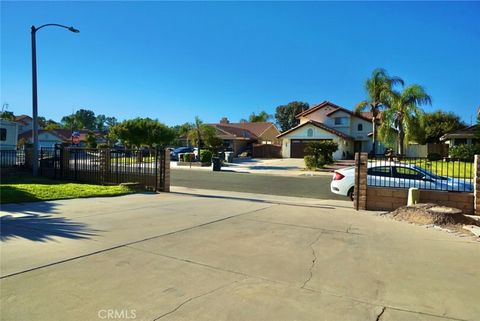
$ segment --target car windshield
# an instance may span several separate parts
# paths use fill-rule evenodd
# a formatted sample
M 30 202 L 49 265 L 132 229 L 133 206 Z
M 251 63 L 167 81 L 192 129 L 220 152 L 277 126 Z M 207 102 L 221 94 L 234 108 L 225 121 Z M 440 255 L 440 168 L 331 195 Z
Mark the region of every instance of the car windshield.
M 173 151 L 176 152 L 178 152 L 176 153 L 184 151 L 188 149 L 188 147 L 181 147 L 177 148 Z
M 437 175 L 421 167 L 415 165 L 411 167 L 413 168 L 421 173 L 429 176 L 433 179 L 445 180 L 449 179 L 446 177 Z

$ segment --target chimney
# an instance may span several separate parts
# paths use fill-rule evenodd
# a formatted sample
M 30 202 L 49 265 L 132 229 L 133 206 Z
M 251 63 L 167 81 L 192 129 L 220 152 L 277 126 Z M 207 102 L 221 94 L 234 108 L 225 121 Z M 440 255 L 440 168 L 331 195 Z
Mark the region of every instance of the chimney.
M 220 119 L 220 124 L 229 124 L 229 121 L 227 117 L 222 117 L 221 121 Z

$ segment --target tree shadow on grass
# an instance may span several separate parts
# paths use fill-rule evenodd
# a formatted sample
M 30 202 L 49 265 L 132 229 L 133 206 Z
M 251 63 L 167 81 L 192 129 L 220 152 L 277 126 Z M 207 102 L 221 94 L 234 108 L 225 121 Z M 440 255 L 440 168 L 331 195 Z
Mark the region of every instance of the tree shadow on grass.
M 4 186 L 6 185 L 0 187 L 1 209 L 3 211 L 21 213 L 29 214 L 44 213 L 54 213 L 57 204 L 51 201 L 46 201 L 37 197 L 33 194 L 23 190 L 16 188 L 13 186 Z
M 6 215 L 0 217 L 0 239 L 2 242 L 7 241 L 12 238 L 16 238 L 21 237 L 33 241 L 45 242 L 53 239 L 53 237 L 60 237 L 72 239 L 88 239 L 95 235 L 98 230 L 94 230 L 88 227 L 87 224 L 72 221 L 63 217 L 52 217 L 52 215 L 33 215 L 20 216 Z

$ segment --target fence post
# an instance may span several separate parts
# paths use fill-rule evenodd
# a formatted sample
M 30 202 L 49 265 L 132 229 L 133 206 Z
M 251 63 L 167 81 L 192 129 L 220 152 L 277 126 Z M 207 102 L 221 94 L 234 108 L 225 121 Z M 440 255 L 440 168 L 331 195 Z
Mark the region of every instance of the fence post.
M 368 153 L 355 153 L 355 174 L 354 197 L 355 195 L 354 204 L 354 208 L 357 210 L 366 210 L 367 196 L 367 175 Z
M 99 161 L 100 179 L 102 184 L 107 182 L 108 181 L 108 177 L 111 169 L 111 163 L 110 150 L 108 149 L 99 149 Z
M 480 215 L 480 155 L 475 155 L 474 162 L 474 172 L 475 170 L 474 177 L 474 211 L 475 215 Z
M 160 172 L 158 172 L 157 179 L 158 185 L 160 190 L 164 192 L 170 192 L 170 154 L 168 149 L 164 149 L 159 152 L 157 157 L 160 156 L 159 168 L 156 169 Z
M 62 149 L 63 151 L 62 160 L 61 160 L 63 165 L 62 166 L 62 171 L 61 176 L 64 178 L 69 178 L 70 162 L 70 153 L 68 147 L 63 147 Z

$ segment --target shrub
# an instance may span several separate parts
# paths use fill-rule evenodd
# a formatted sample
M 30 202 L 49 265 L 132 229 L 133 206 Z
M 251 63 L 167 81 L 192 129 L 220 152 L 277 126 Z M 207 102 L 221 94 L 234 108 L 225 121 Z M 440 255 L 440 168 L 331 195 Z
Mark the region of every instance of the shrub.
M 305 165 L 308 169 L 312 169 L 312 170 L 317 168 L 317 161 L 316 161 L 314 156 L 310 155 L 305 155 L 307 156 L 304 156 Z
M 211 151 L 209 150 L 201 150 L 200 153 L 200 162 L 205 163 L 211 163 L 212 159 L 212 155 L 213 155 Z
M 453 146 L 449 149 L 449 153 L 452 158 L 467 162 L 473 162 L 475 154 L 479 154 L 480 152 L 480 145 L 468 145 L 464 144 L 466 145 L 459 145 Z
M 181 161 L 186 162 L 191 162 L 195 161 L 195 157 L 194 153 L 183 153 L 185 154 L 181 154 L 180 159 Z
M 109 148 L 109 145 L 104 143 L 100 144 L 99 145 L 98 143 L 97 148 L 101 149 L 105 149 Z
M 308 155 L 303 159 L 305 159 L 305 163 L 308 168 L 322 168 L 324 165 L 333 163 L 333 153 L 338 150 L 338 144 L 332 141 L 322 141 L 320 142 L 314 142 L 308 143 L 305 149 L 305 153 Z
M 438 161 L 442 159 L 442 155 L 438 153 L 431 153 L 427 155 L 428 160 L 431 161 Z

